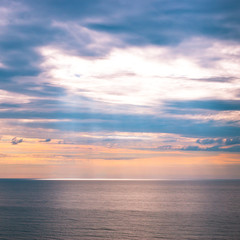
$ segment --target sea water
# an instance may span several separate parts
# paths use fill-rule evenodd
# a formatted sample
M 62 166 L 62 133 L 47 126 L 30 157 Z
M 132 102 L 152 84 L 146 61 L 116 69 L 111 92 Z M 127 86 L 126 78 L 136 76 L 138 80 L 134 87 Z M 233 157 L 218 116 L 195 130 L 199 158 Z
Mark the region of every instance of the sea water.
M 88 240 L 98 239 L 127 240 L 142 239 L 146 240 L 157 239 L 199 239 L 206 240 L 211 239 L 240 240 L 240 180 L 181 181 L 82 181 L 16 180 L 0 180 L 0 240 L 38 240 L 42 239 L 49 240 L 75 240 L 79 239 Z

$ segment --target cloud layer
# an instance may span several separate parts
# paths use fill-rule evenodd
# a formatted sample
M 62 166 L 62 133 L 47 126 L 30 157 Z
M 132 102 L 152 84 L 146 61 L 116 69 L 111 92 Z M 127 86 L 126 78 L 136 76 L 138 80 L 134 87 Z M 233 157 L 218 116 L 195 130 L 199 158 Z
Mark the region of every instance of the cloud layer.
M 0 143 L 8 143 L 17 149 L 27 143 L 49 145 L 58 143 L 62 144 L 92 144 L 111 148 L 118 147 L 167 151 L 228 152 L 239 152 L 240 139 L 240 73 L 239 64 L 240 54 L 239 1 L 235 0 L 192 1 L 188 0 L 170 2 L 163 0 L 135 1 L 106 0 L 82 1 L 72 0 L 68 1 L 58 0 L 39 1 L 21 0 L 2 0 L 0 4 L 0 121 L 2 138 Z M 110 156 L 114 159 L 119 159 L 119 156 Z M 121 156 L 124 160 L 130 156 Z

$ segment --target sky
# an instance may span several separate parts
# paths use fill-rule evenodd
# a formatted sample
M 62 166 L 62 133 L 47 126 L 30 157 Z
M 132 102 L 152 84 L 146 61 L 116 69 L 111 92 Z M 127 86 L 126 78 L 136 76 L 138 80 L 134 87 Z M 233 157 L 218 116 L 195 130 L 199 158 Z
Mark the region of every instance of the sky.
M 240 178 L 240 2 L 236 0 L 184 0 L 180 1 L 152 0 L 44 0 L 40 1 L 22 0 L 0 0 L 0 178 L 99 178 L 142 179 L 215 179 Z

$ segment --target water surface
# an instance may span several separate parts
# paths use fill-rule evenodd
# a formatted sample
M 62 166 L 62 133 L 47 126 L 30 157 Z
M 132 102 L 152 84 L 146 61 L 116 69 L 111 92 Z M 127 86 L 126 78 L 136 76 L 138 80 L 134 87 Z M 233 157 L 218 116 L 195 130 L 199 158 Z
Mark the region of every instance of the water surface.
M 0 240 L 16 240 L 21 239 L 25 240 L 56 239 L 61 240 L 82 239 L 86 240 L 101 239 L 133 240 L 138 239 L 150 240 L 155 239 L 222 239 L 226 240 L 240 239 L 240 180 L 212 181 L 59 181 L 13 180 L 0 180 Z

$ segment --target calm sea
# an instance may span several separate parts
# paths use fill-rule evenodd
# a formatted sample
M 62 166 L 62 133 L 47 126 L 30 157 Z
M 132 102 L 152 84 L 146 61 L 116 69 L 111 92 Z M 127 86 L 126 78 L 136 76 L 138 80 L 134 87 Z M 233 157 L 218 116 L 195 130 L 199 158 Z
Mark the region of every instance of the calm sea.
M 36 240 L 43 239 L 47 240 L 108 239 L 130 240 L 139 239 L 149 240 L 154 239 L 190 239 L 201 239 L 206 240 L 211 239 L 240 240 L 240 180 L 196 181 L 63 181 L 11 180 L 0 180 L 0 240 Z

